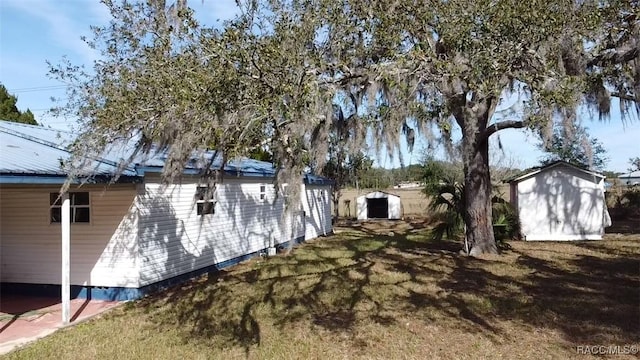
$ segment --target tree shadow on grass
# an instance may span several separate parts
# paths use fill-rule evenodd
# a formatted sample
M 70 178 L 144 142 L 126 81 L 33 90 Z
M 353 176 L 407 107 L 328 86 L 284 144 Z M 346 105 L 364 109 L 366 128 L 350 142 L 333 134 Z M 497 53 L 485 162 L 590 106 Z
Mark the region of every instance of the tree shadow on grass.
M 149 312 L 154 326 L 181 326 L 185 341 L 202 341 L 212 346 L 240 346 L 248 355 L 252 347 L 260 345 L 266 331 L 285 333 L 299 326 L 336 333 L 353 334 L 360 324 L 371 323 L 390 328 L 403 319 L 440 324 L 468 333 L 479 333 L 495 342 L 511 338 L 503 326 L 505 322 L 560 331 L 566 340 L 573 343 L 633 343 L 639 341 L 640 325 L 640 266 L 636 245 L 610 246 L 606 243 L 581 243 L 572 246 L 591 251 L 593 255 L 577 255 L 561 261 L 564 249 L 555 254 L 525 243 L 514 243 L 514 248 L 501 256 L 489 259 L 468 258 L 458 254 L 460 244 L 447 241 L 431 242 L 426 233 L 405 232 L 389 236 L 353 231 L 307 243 L 294 250 L 290 255 L 249 261 L 230 270 L 214 273 L 139 302 L 139 307 Z
M 523 290 L 530 294 L 542 310 L 534 323 L 541 326 L 551 325 L 562 331 L 567 339 L 573 342 L 593 342 L 609 344 L 625 344 L 637 342 L 640 338 L 640 258 L 636 255 L 628 254 L 624 257 L 599 257 L 587 255 L 579 255 L 565 265 L 569 268 L 520 252 L 518 262 L 532 270 L 529 280 L 530 284 L 523 286 Z M 588 248 L 592 245 L 581 245 Z

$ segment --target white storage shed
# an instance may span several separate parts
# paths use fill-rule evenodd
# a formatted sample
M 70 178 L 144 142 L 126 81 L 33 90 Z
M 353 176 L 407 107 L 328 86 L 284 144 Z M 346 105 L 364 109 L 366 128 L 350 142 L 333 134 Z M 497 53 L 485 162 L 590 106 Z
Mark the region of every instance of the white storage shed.
M 544 167 L 530 171 L 509 181 L 511 189 L 511 201 L 517 210 L 520 218 L 522 235 L 525 240 L 550 240 L 555 241 L 578 240 L 597 240 L 602 239 L 605 227 L 610 226 L 611 222 L 607 211 L 604 194 L 604 176 L 587 170 L 582 169 L 565 162 L 559 161 Z
M 385 192 L 379 191 L 375 191 L 358 197 L 356 201 L 357 209 L 357 220 L 378 219 L 390 219 L 397 220 L 402 218 L 402 209 L 401 200 L 399 196 Z

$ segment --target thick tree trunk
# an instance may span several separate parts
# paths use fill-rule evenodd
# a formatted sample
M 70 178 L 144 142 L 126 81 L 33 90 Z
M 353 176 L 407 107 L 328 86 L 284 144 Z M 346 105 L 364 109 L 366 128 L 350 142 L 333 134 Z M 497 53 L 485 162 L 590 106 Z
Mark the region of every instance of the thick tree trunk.
M 482 139 L 482 135 L 478 130 L 463 134 L 463 150 L 465 197 L 464 221 L 466 226 L 466 238 L 469 254 L 473 256 L 486 253 L 497 254 L 497 248 L 494 236 L 492 221 L 491 190 L 489 163 L 488 141 Z

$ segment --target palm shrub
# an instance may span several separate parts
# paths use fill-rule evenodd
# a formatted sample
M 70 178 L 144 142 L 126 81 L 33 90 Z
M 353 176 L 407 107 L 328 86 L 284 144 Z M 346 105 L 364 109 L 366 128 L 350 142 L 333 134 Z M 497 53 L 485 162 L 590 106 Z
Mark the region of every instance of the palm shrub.
M 434 228 L 432 232 L 432 236 L 434 240 L 442 240 L 445 235 L 449 238 L 456 236 L 464 232 L 464 221 L 462 216 L 464 208 L 464 185 L 449 179 L 435 184 L 428 184 L 425 186 L 424 193 L 431 198 L 429 209 L 437 214 L 435 219 L 439 222 Z
M 429 206 L 430 211 L 436 212 L 436 219 L 438 222 L 432 231 L 432 238 L 435 240 L 441 240 L 445 237 L 450 238 L 457 236 L 464 235 L 464 229 L 463 212 L 465 204 L 464 191 L 464 185 L 451 179 L 447 179 L 437 182 L 426 183 L 423 193 L 432 199 Z M 500 197 L 494 196 L 492 199 L 492 222 L 496 231 L 495 237 L 499 245 L 505 246 L 504 241 L 508 239 L 520 238 L 520 223 L 516 210 L 511 204 Z
M 494 196 L 492 199 L 492 220 L 494 225 L 494 229 L 501 229 L 495 233 L 497 243 L 503 243 L 505 240 L 519 238 L 520 236 L 520 221 L 516 210 L 511 204 L 500 197 Z
M 438 222 L 432 232 L 433 239 L 440 240 L 445 236 L 451 238 L 464 232 L 464 223 L 462 215 L 464 210 L 464 185 L 461 177 L 462 172 L 452 168 L 444 163 L 436 160 L 433 156 L 427 155 L 423 168 L 423 178 L 425 182 L 423 193 L 431 199 L 429 206 L 429 210 L 435 214 L 434 219 Z

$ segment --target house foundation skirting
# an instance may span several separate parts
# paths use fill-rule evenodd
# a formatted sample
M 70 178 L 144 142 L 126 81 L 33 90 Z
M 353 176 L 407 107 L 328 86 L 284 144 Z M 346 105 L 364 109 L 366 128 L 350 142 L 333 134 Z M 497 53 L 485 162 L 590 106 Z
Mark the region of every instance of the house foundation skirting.
M 213 274 L 222 269 L 232 266 L 249 259 L 266 254 L 267 248 L 195 270 L 153 283 L 139 288 L 121 287 L 111 287 L 71 285 L 71 298 L 99 300 L 120 301 L 134 300 L 153 293 L 198 277 L 205 274 Z M 0 284 L 0 294 L 16 294 L 34 296 L 61 297 L 61 285 L 57 284 L 9 283 L 11 282 L 4 282 Z M 278 244 L 277 248 L 286 248 L 306 241 L 303 236 L 284 243 Z

